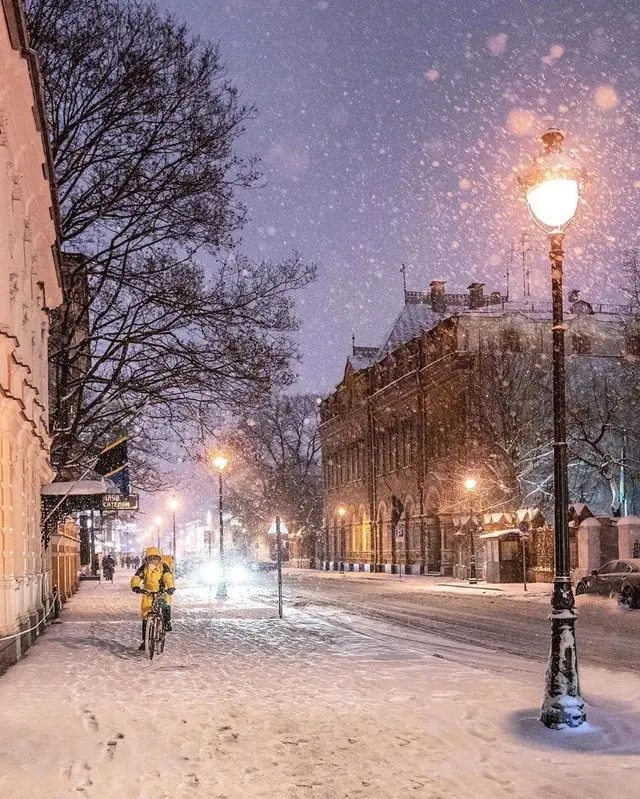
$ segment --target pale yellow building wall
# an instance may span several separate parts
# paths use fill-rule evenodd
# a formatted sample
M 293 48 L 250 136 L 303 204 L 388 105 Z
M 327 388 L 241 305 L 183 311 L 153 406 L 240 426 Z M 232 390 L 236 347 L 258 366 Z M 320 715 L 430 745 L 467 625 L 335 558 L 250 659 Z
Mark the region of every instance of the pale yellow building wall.
M 47 360 L 48 322 L 47 310 L 60 304 L 62 297 L 52 247 L 55 242 L 51 191 L 44 168 L 46 156 L 41 133 L 36 123 L 36 104 L 27 61 L 21 51 L 12 47 L 5 17 L 0 12 L 0 639 L 33 625 L 42 615 L 44 601 L 51 593 L 50 568 L 47 554 L 42 550 L 40 530 L 40 487 L 53 478 L 49 463 Z M 19 657 L 21 641 L 11 641 Z M 0 640 L 0 659 L 7 645 Z

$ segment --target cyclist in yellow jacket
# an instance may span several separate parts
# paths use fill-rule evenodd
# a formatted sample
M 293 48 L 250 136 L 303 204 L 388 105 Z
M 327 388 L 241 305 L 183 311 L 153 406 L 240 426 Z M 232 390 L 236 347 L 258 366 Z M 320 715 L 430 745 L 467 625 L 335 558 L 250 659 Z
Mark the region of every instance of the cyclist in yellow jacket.
M 142 591 L 156 593 L 163 591 L 168 595 L 163 605 L 164 626 L 166 631 L 171 631 L 171 612 L 170 601 L 175 589 L 174 577 L 168 565 L 162 561 L 162 554 L 159 549 L 152 547 L 147 549 L 143 563 L 131 579 L 131 588 L 136 593 L 142 593 L 141 602 L 142 628 L 142 643 L 139 648 L 144 650 L 144 644 L 147 620 L 146 620 L 153 603 L 152 597 Z

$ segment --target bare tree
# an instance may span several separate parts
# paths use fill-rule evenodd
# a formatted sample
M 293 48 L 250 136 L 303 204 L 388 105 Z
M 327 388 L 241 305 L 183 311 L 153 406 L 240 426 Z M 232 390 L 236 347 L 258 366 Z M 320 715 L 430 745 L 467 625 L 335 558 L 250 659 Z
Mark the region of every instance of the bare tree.
M 290 293 L 312 281 L 315 271 L 295 254 L 281 263 L 253 263 L 236 253 L 235 247 L 246 214 L 236 190 L 256 185 L 255 163 L 237 158 L 233 147 L 253 109 L 239 105 L 236 88 L 228 81 L 216 47 L 203 42 L 149 4 L 135 0 L 30 0 L 28 7 L 32 44 L 41 57 L 52 150 L 61 204 L 63 249 L 83 255 L 68 261 L 64 281 L 73 301 L 63 306 L 53 323 L 57 330 L 50 356 L 56 384 L 56 398 L 52 405 L 53 462 L 59 468 L 73 468 L 121 426 L 136 427 L 133 443 L 140 458 L 159 456 L 168 442 L 205 427 L 226 410 L 239 411 L 264 393 L 292 381 L 290 365 L 297 352 L 288 334 L 297 327 Z
M 475 387 L 470 393 L 471 428 L 477 437 L 474 450 L 481 459 L 480 465 L 487 503 L 514 509 L 518 507 L 548 504 L 553 492 L 552 471 L 552 425 L 549 358 L 532 343 L 524 340 L 515 352 L 503 347 L 484 352 L 479 356 L 474 377 Z
M 270 400 L 241 424 L 224 435 L 224 445 L 231 452 L 232 466 L 229 479 L 230 491 L 230 507 L 252 534 L 266 531 L 276 514 L 281 514 L 292 532 L 299 532 L 310 542 L 321 527 L 322 507 L 322 473 L 320 461 L 320 442 L 317 430 L 318 418 L 318 406 L 315 397 L 307 394 L 299 395 L 275 394 Z

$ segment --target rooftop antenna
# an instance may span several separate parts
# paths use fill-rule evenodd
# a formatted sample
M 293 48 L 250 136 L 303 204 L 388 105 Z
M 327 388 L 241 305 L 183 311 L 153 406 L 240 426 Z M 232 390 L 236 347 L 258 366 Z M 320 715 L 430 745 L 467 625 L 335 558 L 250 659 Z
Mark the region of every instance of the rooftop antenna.
M 509 252 L 509 260 L 507 268 L 505 275 L 506 281 L 506 302 L 510 301 L 509 300 L 510 282 L 510 276 L 512 269 L 515 256 L 515 247 L 512 241 L 512 243 Z
M 527 234 L 523 231 L 521 240 L 522 254 L 523 285 L 523 291 L 524 297 L 530 297 L 530 281 L 529 268 L 526 262 L 527 244 Z
M 353 330 L 352 335 L 352 354 L 355 355 L 355 343 L 356 337 L 355 338 L 355 333 Z
M 406 302 L 407 287 L 406 278 L 406 267 L 404 263 L 403 263 L 400 270 L 403 276 L 403 285 L 405 301 Z

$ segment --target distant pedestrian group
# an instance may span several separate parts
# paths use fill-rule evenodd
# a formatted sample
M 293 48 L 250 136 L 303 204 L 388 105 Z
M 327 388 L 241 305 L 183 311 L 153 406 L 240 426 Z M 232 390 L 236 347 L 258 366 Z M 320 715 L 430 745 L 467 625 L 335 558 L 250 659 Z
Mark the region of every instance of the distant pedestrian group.
M 137 570 L 141 564 L 141 560 L 139 556 L 134 556 L 130 554 L 121 554 L 119 557 L 119 563 L 121 568 L 125 568 L 128 570 L 132 569 Z

